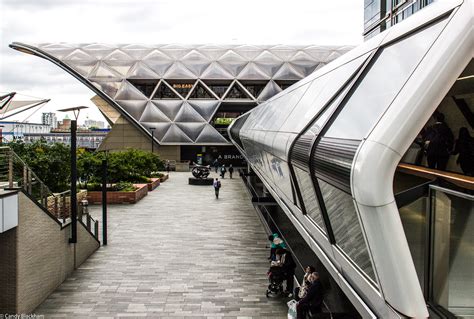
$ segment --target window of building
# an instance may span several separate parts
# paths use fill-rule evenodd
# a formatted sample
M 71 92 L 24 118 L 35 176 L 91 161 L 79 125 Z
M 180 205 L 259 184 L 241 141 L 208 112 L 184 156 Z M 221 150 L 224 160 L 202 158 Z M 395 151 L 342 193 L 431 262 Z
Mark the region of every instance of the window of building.
M 232 87 L 225 97 L 225 100 L 238 99 L 251 99 L 251 98 L 240 86 L 237 82 L 234 82 L 233 86 Z
M 222 98 L 229 87 L 231 83 L 231 81 L 230 81 L 210 80 L 208 81 L 204 81 L 205 84 L 220 98 Z
M 265 87 L 267 83 L 266 81 L 239 81 L 256 100 Z
M 439 34 L 446 23 L 445 19 L 425 29 L 414 34 L 382 49 L 375 60 L 365 71 L 363 78 L 359 81 L 336 119 L 327 132 L 325 136 L 346 139 L 363 139 L 369 132 L 380 117 L 390 105 Z
M 141 80 L 129 79 L 128 81 L 148 98 L 151 97 L 152 94 L 158 82 L 157 80 Z
M 189 99 L 215 99 L 215 97 L 210 93 L 208 89 L 203 86 L 202 83 L 198 82 L 195 85 L 195 86 L 189 97 Z
M 154 99 L 180 99 L 180 98 L 164 81 L 162 81 L 159 86 L 153 98 Z
M 287 89 L 289 87 L 295 83 L 299 81 L 296 80 L 275 80 L 275 81 L 281 88 L 283 90 Z
M 181 95 L 182 98 L 186 98 L 189 92 L 191 91 L 195 84 L 195 81 L 183 80 L 167 80 L 166 82 L 177 92 Z
M 316 197 L 316 193 L 314 189 L 312 180 L 311 179 L 310 173 L 303 170 L 296 166 L 293 167 L 295 173 L 301 195 L 304 205 L 304 210 L 307 216 L 316 223 L 323 232 L 326 233 L 326 230 L 319 203 Z
M 318 183 L 322 194 L 337 246 L 369 277 L 376 283 L 374 271 L 371 262 L 365 240 L 357 214 L 353 201 L 351 196 L 319 178 Z

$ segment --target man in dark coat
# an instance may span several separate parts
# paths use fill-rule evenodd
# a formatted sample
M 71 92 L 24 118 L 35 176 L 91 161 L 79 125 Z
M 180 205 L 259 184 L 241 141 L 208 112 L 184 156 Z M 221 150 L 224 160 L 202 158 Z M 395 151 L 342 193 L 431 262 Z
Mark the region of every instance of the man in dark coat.
M 309 310 L 313 313 L 318 313 L 322 311 L 322 306 L 324 295 L 323 288 L 319 278 L 319 273 L 315 272 L 310 276 L 309 280 L 311 284 L 305 297 L 298 302 L 296 307 L 297 311 L 297 318 L 302 319 L 306 318 L 306 316 Z
M 279 261 L 279 265 L 282 269 L 285 275 L 286 285 L 286 289 L 285 293 L 289 295 L 293 292 L 294 286 L 294 276 L 295 272 L 296 264 L 291 254 L 291 252 L 285 249 L 279 248 L 276 252 L 277 260 Z
M 429 168 L 441 170 L 445 170 L 454 144 L 454 137 L 451 130 L 445 122 L 445 116 L 441 113 L 437 112 L 435 115 L 436 123 L 427 129 L 425 135 L 425 146 Z

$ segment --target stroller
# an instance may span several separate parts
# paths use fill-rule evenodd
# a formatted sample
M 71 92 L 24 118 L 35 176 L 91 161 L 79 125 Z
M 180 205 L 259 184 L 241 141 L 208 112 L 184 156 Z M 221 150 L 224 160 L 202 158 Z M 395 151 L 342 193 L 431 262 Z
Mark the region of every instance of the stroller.
M 269 270 L 267 274 L 268 274 L 269 283 L 268 287 L 266 291 L 266 296 L 267 298 L 271 296 L 277 296 L 281 294 L 283 294 L 283 282 L 285 279 L 285 273 L 281 267 L 276 266 L 272 266 Z

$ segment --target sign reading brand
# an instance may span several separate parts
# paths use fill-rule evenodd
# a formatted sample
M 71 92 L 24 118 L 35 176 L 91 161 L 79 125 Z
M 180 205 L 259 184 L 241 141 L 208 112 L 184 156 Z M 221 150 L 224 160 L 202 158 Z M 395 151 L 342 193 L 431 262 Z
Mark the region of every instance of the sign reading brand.
M 239 154 L 226 154 L 223 156 L 224 160 L 227 160 L 238 159 L 242 160 L 244 159 L 243 155 Z

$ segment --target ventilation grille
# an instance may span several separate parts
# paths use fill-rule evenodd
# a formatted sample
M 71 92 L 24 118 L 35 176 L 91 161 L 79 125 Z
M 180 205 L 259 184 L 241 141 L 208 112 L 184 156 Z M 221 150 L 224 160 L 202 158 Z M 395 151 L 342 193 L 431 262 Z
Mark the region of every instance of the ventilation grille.
M 350 194 L 350 176 L 352 163 L 357 149 L 361 142 L 360 140 L 349 140 L 329 138 L 322 137 L 319 142 L 314 153 L 311 163 L 313 169 L 318 177 Z

